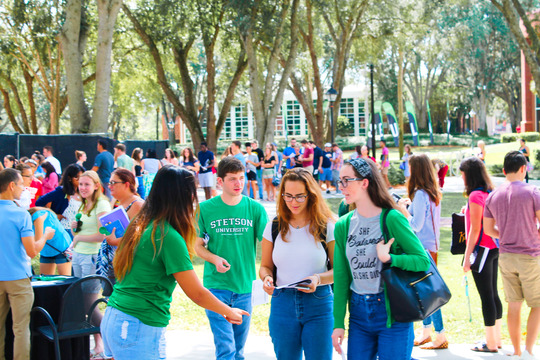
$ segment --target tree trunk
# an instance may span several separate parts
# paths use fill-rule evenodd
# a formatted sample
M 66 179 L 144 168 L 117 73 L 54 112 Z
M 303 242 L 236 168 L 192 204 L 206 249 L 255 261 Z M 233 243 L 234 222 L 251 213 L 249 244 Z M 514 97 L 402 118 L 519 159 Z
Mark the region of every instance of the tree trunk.
M 3 105 L 10 122 L 11 122 L 13 129 L 18 133 L 24 134 L 25 132 L 19 125 L 16 120 L 16 117 L 14 116 L 10 101 L 9 93 L 7 89 L 0 87 L 0 91 L 3 95 L 4 101 Z
M 399 126 L 399 154 L 400 160 L 403 156 L 404 150 L 404 141 L 403 137 L 404 131 L 404 125 L 403 114 L 404 110 L 403 101 L 403 83 L 404 69 L 403 65 L 404 55 L 401 45 L 398 50 L 399 54 L 399 58 L 398 67 L 399 68 L 398 75 L 398 96 L 397 94 L 398 102 L 398 110 L 397 119 Z
M 97 45 L 96 64 L 96 82 L 93 111 L 90 131 L 94 133 L 103 133 L 107 132 L 108 124 L 110 87 L 111 79 L 112 38 L 118 13 L 122 4 L 122 0 L 98 0 L 98 13 L 99 19 Z
M 65 21 L 60 34 L 59 39 L 64 59 L 66 74 L 66 81 L 69 111 L 72 133 L 89 133 L 91 118 L 85 102 L 82 74 L 82 56 L 86 43 L 87 34 L 82 29 L 82 0 L 67 0 L 65 8 Z
M 33 84 L 34 78 L 25 68 L 24 66 L 20 66 L 22 67 L 23 74 L 25 81 L 30 112 L 30 126 L 32 134 L 38 134 L 37 121 L 34 94 L 33 95 L 34 89 Z

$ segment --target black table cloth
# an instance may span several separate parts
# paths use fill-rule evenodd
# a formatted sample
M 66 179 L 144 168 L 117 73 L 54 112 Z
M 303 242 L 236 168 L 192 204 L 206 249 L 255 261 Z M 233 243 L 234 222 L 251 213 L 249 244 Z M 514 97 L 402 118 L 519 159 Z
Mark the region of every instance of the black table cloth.
M 70 285 L 78 279 L 74 277 L 58 277 L 58 280 L 40 281 L 38 275 L 32 279 L 32 287 L 35 295 L 33 307 L 39 306 L 48 311 L 55 323 L 58 321 L 63 295 Z M 46 325 L 47 321 L 40 314 L 34 314 L 32 318 L 36 321 L 32 324 L 31 353 L 31 359 L 40 360 L 55 359 L 54 344 L 48 341 L 32 329 L 36 327 Z M 89 359 L 89 336 L 81 338 L 69 339 L 60 341 L 60 347 L 62 360 L 77 359 L 85 360 Z M 8 360 L 13 358 L 13 336 L 12 329 L 11 314 L 9 314 L 6 323 L 6 338 L 5 355 Z M 53 278 L 49 276 L 46 278 Z

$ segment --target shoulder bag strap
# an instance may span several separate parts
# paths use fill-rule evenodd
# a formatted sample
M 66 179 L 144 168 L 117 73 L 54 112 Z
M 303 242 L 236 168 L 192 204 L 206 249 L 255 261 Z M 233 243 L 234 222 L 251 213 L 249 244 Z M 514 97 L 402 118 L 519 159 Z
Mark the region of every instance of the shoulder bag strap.
M 434 214 L 432 206 L 432 202 L 429 198 L 430 210 L 432 220 L 432 224 L 435 238 L 436 252 L 438 252 L 438 245 L 436 237 L 436 231 L 434 221 Z

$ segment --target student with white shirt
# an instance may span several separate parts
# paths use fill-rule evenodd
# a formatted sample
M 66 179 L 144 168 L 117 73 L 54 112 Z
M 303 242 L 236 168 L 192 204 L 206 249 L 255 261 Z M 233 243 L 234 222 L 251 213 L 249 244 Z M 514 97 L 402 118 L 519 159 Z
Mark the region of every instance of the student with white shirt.
M 333 284 L 334 217 L 322 196 L 320 189 L 311 172 L 303 168 L 296 168 L 288 171 L 282 178 L 277 208 L 277 218 L 267 224 L 263 235 L 261 267 L 259 273 L 265 292 L 272 296 L 269 329 L 277 359 L 302 359 L 302 352 L 306 359 L 332 359 L 333 294 L 329 284 Z M 304 288 L 275 288 L 303 280 L 308 282 Z

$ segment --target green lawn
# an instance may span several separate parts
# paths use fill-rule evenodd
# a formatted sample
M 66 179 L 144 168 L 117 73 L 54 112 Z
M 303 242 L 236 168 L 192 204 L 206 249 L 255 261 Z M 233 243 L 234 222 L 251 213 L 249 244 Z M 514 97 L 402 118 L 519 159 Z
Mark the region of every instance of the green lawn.
M 453 256 L 449 251 L 450 246 L 451 232 L 449 228 L 441 228 L 441 246 L 439 254 L 439 268 L 452 293 L 452 299 L 443 309 L 443 316 L 446 332 L 451 343 L 471 343 L 483 338 L 483 321 L 480 300 L 472 276 L 468 273 L 469 291 L 469 299 L 465 294 L 465 287 L 463 281 L 463 272 L 461 266 L 462 256 Z M 209 325 L 204 310 L 189 300 L 178 286 L 174 293 L 171 308 L 171 321 L 168 329 L 176 329 L 209 331 Z M 268 320 L 270 309 L 270 305 L 262 305 L 254 308 L 251 329 L 252 334 L 268 335 Z M 458 212 L 467 201 L 461 193 L 443 193 L 442 216 L 449 217 L 452 212 Z M 506 326 L 506 313 L 507 305 L 504 298 L 501 281 L 499 279 L 499 293 L 503 301 L 504 313 L 504 320 L 503 333 L 504 343 L 510 343 Z M 200 279 L 202 279 L 203 271 L 203 261 L 197 257 L 193 259 L 194 268 Z M 333 211 L 337 212 L 337 208 L 341 199 L 328 199 L 329 204 Z M 525 306 L 522 316 L 523 330 L 528 316 L 528 310 Z M 37 257 L 32 261 L 36 272 L 39 268 L 39 261 Z M 470 298 L 472 321 L 469 320 L 469 311 L 468 302 Z M 257 270 L 260 263 L 260 246 L 257 255 Z M 526 333 L 522 333 L 524 338 Z M 421 325 L 417 324 L 417 328 Z

